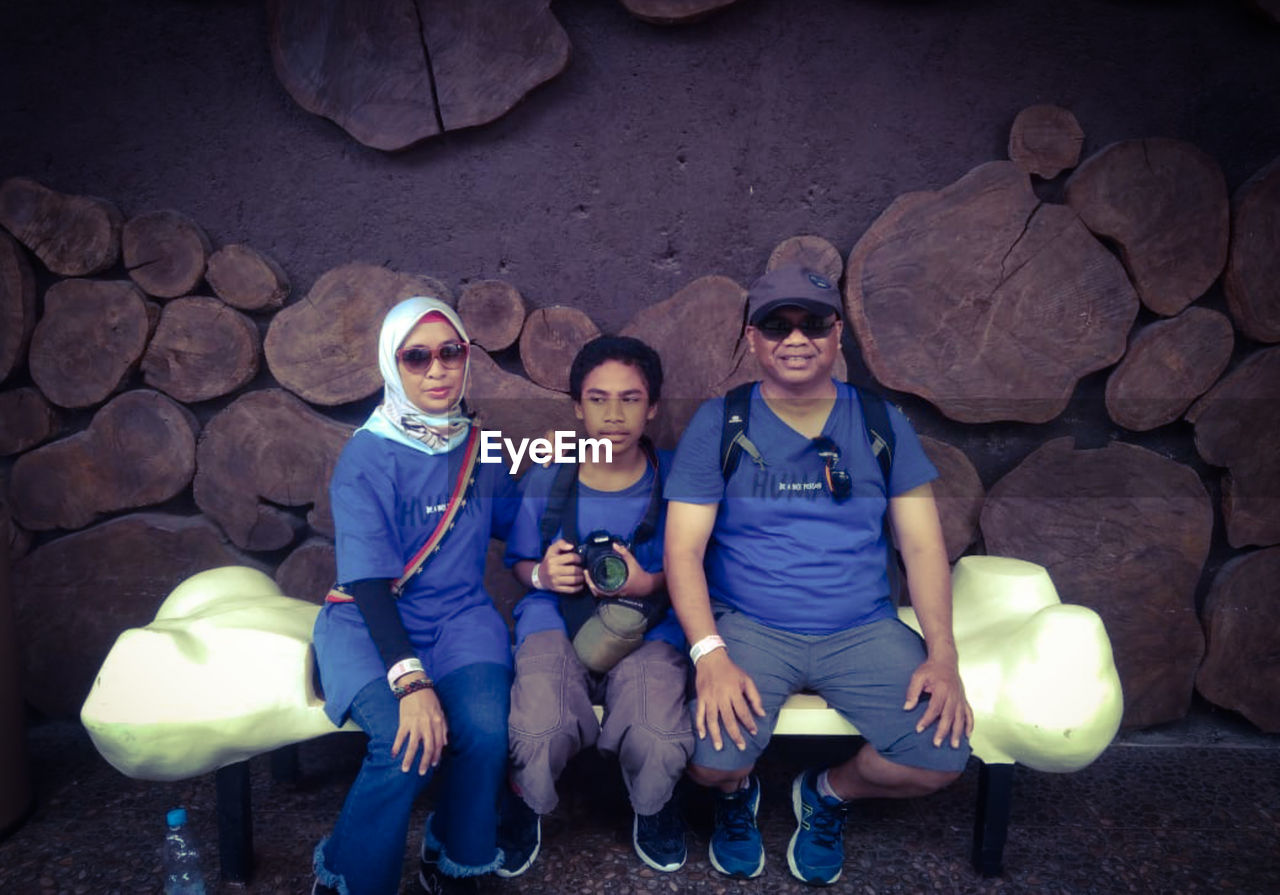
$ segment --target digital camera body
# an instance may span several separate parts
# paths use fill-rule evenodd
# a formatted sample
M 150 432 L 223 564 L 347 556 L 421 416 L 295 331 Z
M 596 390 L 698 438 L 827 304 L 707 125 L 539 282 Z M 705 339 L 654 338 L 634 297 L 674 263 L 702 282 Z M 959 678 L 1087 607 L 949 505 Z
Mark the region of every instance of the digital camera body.
M 626 544 L 624 540 L 615 537 L 607 531 L 600 528 L 587 535 L 575 549 L 583 559 L 584 570 L 589 574 L 598 591 L 604 594 L 615 594 L 625 586 L 629 573 L 625 559 L 614 550 L 614 544 Z

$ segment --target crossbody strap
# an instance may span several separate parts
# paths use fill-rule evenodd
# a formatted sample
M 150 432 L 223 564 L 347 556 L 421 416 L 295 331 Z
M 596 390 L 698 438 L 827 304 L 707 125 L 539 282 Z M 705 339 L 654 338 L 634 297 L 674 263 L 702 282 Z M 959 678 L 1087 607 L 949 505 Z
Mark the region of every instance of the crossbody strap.
M 466 494 L 472 481 L 479 454 L 480 428 L 473 425 L 470 429 L 465 449 L 464 459 L 453 486 L 452 491 L 444 512 L 430 536 L 409 560 L 401 576 L 391 584 L 392 596 L 399 597 L 407 583 L 420 571 L 425 563 L 438 548 L 444 537 L 452 527 L 457 514 L 466 502 Z M 352 597 L 339 585 L 330 590 L 326 597 L 326 602 L 353 602 Z

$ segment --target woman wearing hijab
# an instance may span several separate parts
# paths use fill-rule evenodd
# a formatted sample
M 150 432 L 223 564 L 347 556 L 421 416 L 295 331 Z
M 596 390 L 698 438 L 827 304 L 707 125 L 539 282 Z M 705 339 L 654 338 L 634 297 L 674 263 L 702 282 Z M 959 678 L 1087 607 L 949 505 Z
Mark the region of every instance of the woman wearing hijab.
M 421 884 L 427 892 L 473 892 L 474 877 L 499 868 L 502 856 L 495 843 L 497 797 L 505 773 L 511 664 L 508 629 L 481 583 L 490 536 L 505 538 L 516 508 L 515 489 L 503 464 L 477 464 L 466 494 L 455 494 L 473 424 L 462 403 L 469 372 L 469 344 L 465 329 L 454 311 L 437 299 L 418 297 L 397 304 L 383 320 L 378 358 L 385 385 L 384 399 L 344 448 L 331 481 L 338 583 L 315 622 L 314 639 L 327 715 L 338 725 L 349 715 L 369 734 L 368 751 L 331 835 L 315 848 L 316 894 L 389 895 L 398 891 L 411 806 L 438 764 L 445 766 L 439 794 L 423 834 Z M 435 532 L 452 498 L 463 500 L 439 548 L 395 596 L 392 585 Z

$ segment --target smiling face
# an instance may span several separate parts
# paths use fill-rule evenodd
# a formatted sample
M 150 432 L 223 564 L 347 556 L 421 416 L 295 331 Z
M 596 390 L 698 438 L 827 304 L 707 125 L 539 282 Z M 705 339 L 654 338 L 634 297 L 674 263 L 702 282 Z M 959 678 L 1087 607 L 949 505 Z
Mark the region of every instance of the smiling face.
M 799 324 L 813 314 L 798 307 L 784 307 L 770 312 L 769 317 L 778 317 L 793 325 L 790 333 L 778 341 L 770 341 L 754 326 L 748 326 L 746 331 L 749 347 L 760 363 L 764 380 L 789 393 L 800 394 L 816 388 L 826 389 L 836 360 L 843 323 L 835 317 L 833 327 L 827 335 L 819 337 L 807 337 L 798 328 Z
M 640 370 L 634 366 L 615 360 L 606 360 L 584 376 L 582 387 L 582 401 L 574 404 L 576 417 L 582 421 L 588 437 L 609 439 L 612 443 L 614 461 L 636 449 L 647 422 L 655 416 L 658 405 L 650 403 L 646 380 Z
M 464 362 L 448 369 L 438 358 L 439 347 L 447 343 L 457 343 L 462 341 L 454 327 L 438 314 L 432 314 L 416 325 L 400 346 L 401 350 L 409 348 L 429 348 L 432 353 L 430 366 L 422 373 L 412 373 L 400 359 L 397 364 L 404 392 L 410 401 L 425 413 L 436 416 L 444 415 L 456 406 L 461 398 L 466 366 Z

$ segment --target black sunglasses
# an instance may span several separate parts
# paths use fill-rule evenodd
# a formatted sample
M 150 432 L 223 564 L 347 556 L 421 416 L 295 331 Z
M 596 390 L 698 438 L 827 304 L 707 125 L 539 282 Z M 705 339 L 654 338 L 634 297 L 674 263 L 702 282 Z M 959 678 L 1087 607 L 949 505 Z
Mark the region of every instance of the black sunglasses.
M 823 338 L 830 334 L 835 324 L 835 317 L 820 317 L 816 315 L 806 315 L 798 324 L 781 315 L 770 315 L 754 327 L 767 341 L 780 341 L 788 337 L 794 330 L 799 329 L 803 336 L 810 339 Z
M 843 502 L 851 497 L 853 489 L 852 479 L 848 471 L 840 467 L 841 457 L 838 447 L 829 437 L 820 436 L 812 440 L 825 464 L 825 477 L 827 486 L 834 500 L 838 503 Z
M 419 346 L 401 348 L 396 353 L 396 357 L 409 373 L 416 375 L 425 374 L 430 368 L 434 359 L 438 359 L 444 369 L 456 369 L 464 363 L 468 355 L 469 345 L 463 342 L 445 342 L 435 349 Z

